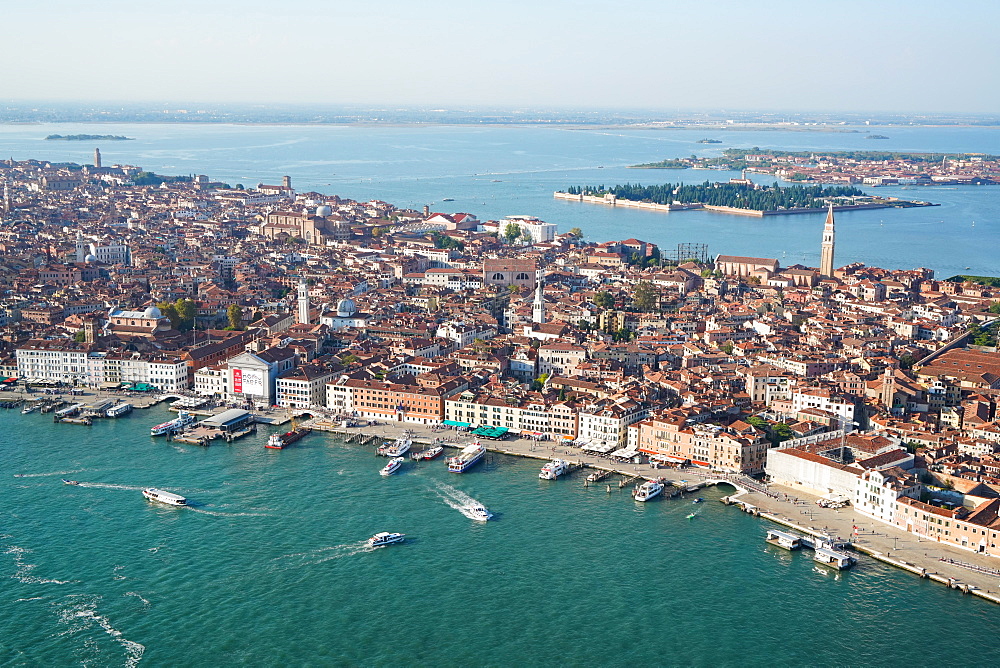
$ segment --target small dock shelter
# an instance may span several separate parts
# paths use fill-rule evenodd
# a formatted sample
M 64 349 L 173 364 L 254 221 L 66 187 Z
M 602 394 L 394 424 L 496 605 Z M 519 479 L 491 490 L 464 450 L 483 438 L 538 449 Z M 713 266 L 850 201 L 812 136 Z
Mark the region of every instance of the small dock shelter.
M 814 561 L 819 563 L 839 570 L 843 570 L 851 567 L 857 561 L 854 557 L 841 551 L 826 547 L 820 546 L 815 548 Z
M 224 435 L 242 430 L 254 422 L 254 415 L 248 411 L 240 409 L 230 409 L 201 421 L 198 425 L 217 430 Z
M 798 550 L 801 546 L 801 537 L 795 534 L 773 529 L 769 529 L 767 532 L 766 542 L 775 546 L 790 550 Z

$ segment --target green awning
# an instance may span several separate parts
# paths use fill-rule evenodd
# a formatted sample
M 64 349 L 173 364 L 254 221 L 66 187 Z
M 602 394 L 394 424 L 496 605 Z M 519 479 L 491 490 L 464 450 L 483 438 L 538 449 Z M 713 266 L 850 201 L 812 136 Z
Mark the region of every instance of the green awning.
M 449 420 L 444 420 L 442 424 L 446 426 L 459 427 L 470 427 L 472 423 Z
M 487 438 L 496 439 L 500 439 L 508 432 L 508 428 L 502 427 L 494 427 L 485 425 L 478 428 L 471 433 L 474 435 L 481 436 Z

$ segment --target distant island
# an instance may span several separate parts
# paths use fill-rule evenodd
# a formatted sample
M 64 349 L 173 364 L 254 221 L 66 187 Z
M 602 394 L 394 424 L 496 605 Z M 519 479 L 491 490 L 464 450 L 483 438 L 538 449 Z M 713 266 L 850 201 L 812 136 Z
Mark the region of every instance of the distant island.
M 926 202 L 874 197 L 853 186 L 792 185 L 788 186 L 753 184 L 744 179 L 734 179 L 728 183 L 706 181 L 701 184 L 668 183 L 649 186 L 628 183 L 614 186 L 573 186 L 553 194 L 557 198 L 592 203 L 666 211 L 678 211 L 698 209 L 748 216 L 766 216 L 815 212 L 832 205 L 835 210 L 898 208 L 935 205 Z
M 719 144 L 724 143 L 720 140 L 704 138 L 697 141 L 697 143 L 702 144 Z
M 773 175 L 785 181 L 842 184 L 862 183 L 867 186 L 918 185 L 990 185 L 1000 183 L 1000 156 L 981 153 L 924 153 L 860 150 L 822 151 L 791 151 L 754 148 L 725 148 L 721 156 L 673 158 L 629 166 L 635 169 L 710 169 L 740 171 Z M 874 138 L 887 138 L 881 135 L 870 135 Z
M 872 135 L 868 135 L 864 138 L 869 139 L 875 139 L 880 140 L 889 139 L 889 137 L 884 135 L 878 134 L 870 134 Z
M 45 140 L 81 141 L 120 141 L 135 140 L 133 138 L 117 135 L 100 135 L 84 134 L 68 135 L 52 134 L 45 137 Z

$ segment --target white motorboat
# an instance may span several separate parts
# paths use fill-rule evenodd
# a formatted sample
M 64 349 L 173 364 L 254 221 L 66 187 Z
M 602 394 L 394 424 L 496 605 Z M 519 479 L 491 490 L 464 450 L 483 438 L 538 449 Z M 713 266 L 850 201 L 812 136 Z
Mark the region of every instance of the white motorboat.
M 549 480 L 553 480 L 567 472 L 569 469 L 570 464 L 568 461 L 560 459 L 554 459 L 543 466 L 539 474 L 539 478 Z
M 177 418 L 167 422 L 155 426 L 150 429 L 151 436 L 163 435 L 171 432 L 178 431 L 195 422 L 195 417 L 191 414 L 185 411 L 180 411 Z
M 483 458 L 486 452 L 486 448 L 478 441 L 466 447 L 457 455 L 447 459 L 448 467 L 449 472 L 461 473 L 464 472 Z
M 494 516 L 485 506 L 480 505 L 476 505 L 469 510 L 472 519 L 479 521 L 487 521 Z
M 664 483 L 659 480 L 648 480 L 643 483 L 636 486 L 633 492 L 634 499 L 639 502 L 646 502 L 662 493 L 665 487 Z
M 392 475 L 398 471 L 404 462 L 404 457 L 395 457 L 388 462 L 380 471 L 380 475 L 385 476 Z
M 370 547 L 377 547 L 402 542 L 405 538 L 405 534 L 401 533 L 385 532 L 379 532 L 367 540 Z
M 154 488 L 146 488 L 142 490 L 143 496 L 148 500 L 162 503 L 170 505 L 181 506 L 187 505 L 187 499 L 180 495 Z
M 38 403 L 25 403 L 21 411 L 21 415 L 29 414 L 35 411 L 38 407 Z

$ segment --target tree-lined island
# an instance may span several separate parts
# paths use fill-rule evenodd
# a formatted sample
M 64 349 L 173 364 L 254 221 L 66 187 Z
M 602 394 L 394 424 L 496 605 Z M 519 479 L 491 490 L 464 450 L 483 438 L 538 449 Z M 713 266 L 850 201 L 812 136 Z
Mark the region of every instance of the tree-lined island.
M 924 206 L 933 206 L 929 203 L 871 196 L 853 186 L 792 185 L 788 186 L 755 184 L 744 177 L 727 183 L 706 181 L 701 184 L 668 183 L 657 185 L 626 184 L 611 186 L 573 186 L 555 193 L 556 198 L 604 204 L 670 211 L 698 209 L 754 216 L 807 213 L 833 206 L 837 210 Z
M 103 135 L 81 134 L 69 135 L 51 134 L 45 137 L 45 140 L 80 141 L 123 141 L 134 140 L 134 138 L 118 135 Z
M 787 151 L 754 147 L 750 149 L 738 148 L 725 149 L 721 156 L 674 158 L 629 166 L 635 169 L 702 169 L 741 170 L 772 175 L 790 181 L 842 184 L 863 184 L 873 186 L 902 185 L 980 185 L 1000 183 L 1000 156 L 972 153 L 925 153 L 873 151 Z

